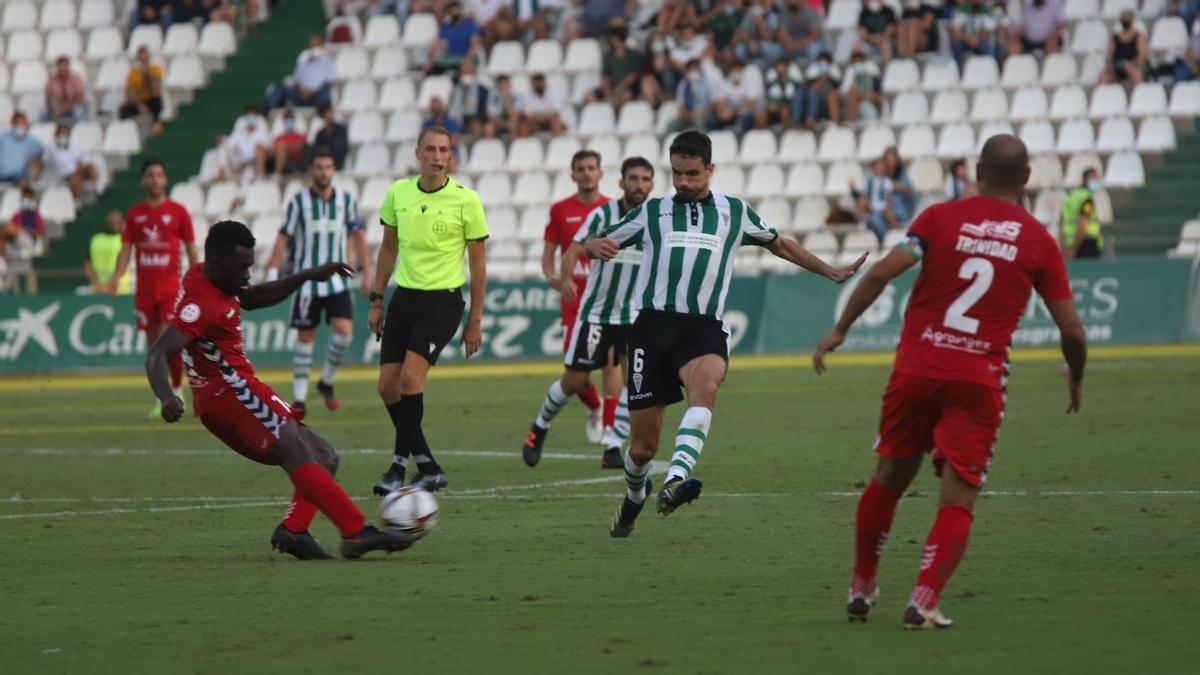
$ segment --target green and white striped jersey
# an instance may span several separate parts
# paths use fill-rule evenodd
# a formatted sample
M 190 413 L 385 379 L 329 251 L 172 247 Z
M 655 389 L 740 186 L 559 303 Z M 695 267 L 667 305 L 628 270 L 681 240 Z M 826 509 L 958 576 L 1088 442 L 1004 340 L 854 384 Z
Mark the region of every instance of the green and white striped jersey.
M 595 260 L 591 263 L 586 287 L 580 300 L 579 315 L 588 323 L 606 325 L 631 325 L 637 316 L 637 304 L 635 295 L 638 270 L 642 262 L 642 246 L 638 244 L 622 250 L 610 261 Z M 620 199 L 611 199 L 592 210 L 573 238 L 575 242 L 583 242 L 586 238 L 598 235 L 621 220 Z
M 697 202 L 676 202 L 673 197 L 652 198 L 626 215 L 620 222 L 605 229 L 603 233 L 624 248 L 641 245 L 643 252 L 636 293 L 640 296 L 639 308 L 721 318 L 733 271 L 735 247 L 741 245 L 769 246 L 779 234 L 762 222 L 759 216 L 742 200 L 712 192 L 705 200 Z
M 288 202 L 285 221 L 280 231 L 291 238 L 294 265 L 297 270 L 315 267 L 331 262 L 347 262 L 347 236 L 363 227 L 356 199 L 344 191 L 335 187 L 330 200 L 323 200 L 310 188 L 301 191 Z M 325 297 L 345 291 L 349 288 L 347 280 L 336 275 L 329 280 L 322 282 L 307 282 L 298 290 L 301 295 Z

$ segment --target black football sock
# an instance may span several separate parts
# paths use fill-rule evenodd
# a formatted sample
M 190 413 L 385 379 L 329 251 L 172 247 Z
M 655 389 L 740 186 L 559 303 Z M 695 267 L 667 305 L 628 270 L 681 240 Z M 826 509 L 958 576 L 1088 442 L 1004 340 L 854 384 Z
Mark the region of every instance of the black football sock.
M 410 453 L 410 447 L 408 441 L 408 426 L 404 418 L 405 401 L 407 397 L 403 397 L 400 401 L 386 406 L 395 429 L 394 456 L 389 471 L 399 476 L 403 480 Z
M 403 397 L 407 404 L 405 420 L 409 431 L 408 442 L 417 466 L 417 472 L 422 474 L 429 473 L 441 473 L 442 469 L 433 456 L 423 432 L 422 426 L 423 418 L 423 392 Z

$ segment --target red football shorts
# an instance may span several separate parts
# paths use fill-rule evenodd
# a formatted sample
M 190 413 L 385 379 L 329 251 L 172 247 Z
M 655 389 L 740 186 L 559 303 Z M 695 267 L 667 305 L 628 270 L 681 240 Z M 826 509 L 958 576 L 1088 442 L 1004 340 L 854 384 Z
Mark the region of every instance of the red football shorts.
M 564 333 L 563 350 L 565 354 L 569 349 L 574 326 L 580 305 L 579 298 L 581 298 L 587 285 L 587 277 L 572 277 L 577 290 L 577 300 L 573 303 L 561 302 L 561 319 Z
M 197 394 L 195 402 L 196 412 L 204 426 L 215 436 L 236 452 L 256 462 L 271 465 L 276 463 L 267 456 L 278 440 L 279 429 L 293 417 L 292 409 L 279 398 L 271 388 L 263 383 L 252 379 L 247 381 L 241 392 L 228 386 L 219 388 L 220 394 L 213 397 Z
M 936 447 L 935 460 L 946 461 L 961 479 L 979 488 L 986 479 L 1002 415 L 1004 395 L 999 389 L 981 383 L 934 379 L 894 372 L 883 397 L 883 407 L 876 451 L 880 456 L 901 458 L 932 451 Z
M 138 330 L 148 331 L 170 323 L 174 318 L 174 313 L 180 289 L 176 286 L 164 288 L 154 288 L 144 293 L 139 291 L 135 297 L 135 313 Z

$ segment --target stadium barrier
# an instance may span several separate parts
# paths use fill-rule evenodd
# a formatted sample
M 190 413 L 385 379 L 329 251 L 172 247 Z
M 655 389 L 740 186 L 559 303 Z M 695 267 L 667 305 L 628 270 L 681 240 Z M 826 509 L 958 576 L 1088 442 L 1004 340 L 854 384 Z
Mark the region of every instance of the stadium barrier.
M 8 296 L 0 298 L 0 375 L 89 370 L 135 370 L 143 367 L 145 337 L 135 329 L 132 297 L 43 295 L 30 298 Z M 1200 342 L 1200 296 L 1196 268 L 1191 260 L 1159 259 L 1072 262 L 1068 269 L 1079 309 L 1092 344 L 1138 344 Z M 734 278 L 724 314 L 731 330 L 731 345 L 735 353 L 809 352 L 841 311 L 853 285 L 837 286 L 810 274 Z M 522 360 L 561 358 L 562 336 L 558 294 L 538 282 L 504 283 L 490 283 L 485 304 L 481 358 Z M 850 333 L 843 350 L 892 350 L 899 336 L 903 311 L 916 275 L 914 270 L 895 280 Z M 289 303 L 243 314 L 244 342 L 253 361 L 260 367 L 291 365 L 295 334 L 287 326 Z M 1034 295 L 1014 341 L 1019 346 L 1056 344 L 1058 334 L 1042 302 Z M 347 356 L 348 363 L 371 363 L 377 361 L 379 344 L 366 330 L 367 301 L 356 294 L 356 335 Z M 443 354 L 443 360 L 456 361 L 463 357 L 457 336 Z M 321 354 L 328 331 L 321 330 L 317 354 Z

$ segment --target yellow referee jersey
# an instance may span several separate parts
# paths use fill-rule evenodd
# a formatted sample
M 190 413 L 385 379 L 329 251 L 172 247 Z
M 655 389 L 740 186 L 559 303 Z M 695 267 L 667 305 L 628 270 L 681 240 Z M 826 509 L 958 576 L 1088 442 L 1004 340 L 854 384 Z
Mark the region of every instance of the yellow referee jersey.
M 396 229 L 398 244 L 397 266 L 394 277 L 400 287 L 419 290 L 446 290 L 460 287 L 465 283 L 464 262 L 466 243 L 486 239 L 489 235 L 482 204 L 476 192 L 449 177 L 443 187 L 431 192 L 421 190 L 418 176 L 395 181 L 389 190 L 380 209 L 380 219 L 385 226 Z

